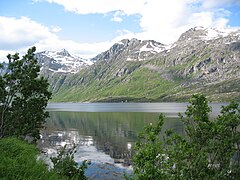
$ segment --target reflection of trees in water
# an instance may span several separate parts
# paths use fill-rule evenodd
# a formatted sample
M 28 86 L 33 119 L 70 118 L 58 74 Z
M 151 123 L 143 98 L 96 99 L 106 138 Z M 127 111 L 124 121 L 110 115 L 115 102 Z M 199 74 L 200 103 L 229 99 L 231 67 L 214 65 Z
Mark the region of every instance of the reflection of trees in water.
M 107 135 L 108 136 L 94 136 L 94 139 L 96 143 L 95 145 L 98 150 L 103 151 L 115 160 L 115 162 L 119 162 L 128 164 L 129 166 L 129 163 L 132 157 L 132 153 L 133 149 L 132 148 L 134 143 L 133 141 L 129 142 L 128 143 L 127 139 L 134 139 L 137 137 L 130 138 L 132 137 L 125 136 L 127 135 L 123 133 L 122 136 L 118 136 L 117 138 L 111 137 Z M 128 145 L 131 144 L 130 146 Z
M 118 159 L 115 161 L 120 161 L 124 160 L 128 163 L 129 159 L 131 159 L 133 152 L 133 146 L 138 134 L 142 130 L 144 126 L 150 123 L 155 123 L 158 119 L 158 113 L 132 113 L 128 112 L 120 113 L 96 113 L 74 112 L 50 112 L 50 116 L 51 116 L 47 122 L 47 128 L 43 132 L 45 135 L 50 137 L 49 142 L 49 146 L 53 146 L 65 143 L 78 141 L 77 145 L 81 141 L 85 141 L 79 137 L 89 137 L 89 136 L 93 138 L 93 145 L 99 150 L 109 154 L 111 158 Z M 176 119 L 166 119 L 166 129 L 171 128 L 175 129 L 177 131 L 182 131 L 182 127 L 180 122 Z M 78 133 L 74 134 L 73 132 Z M 70 130 L 74 129 L 74 131 Z

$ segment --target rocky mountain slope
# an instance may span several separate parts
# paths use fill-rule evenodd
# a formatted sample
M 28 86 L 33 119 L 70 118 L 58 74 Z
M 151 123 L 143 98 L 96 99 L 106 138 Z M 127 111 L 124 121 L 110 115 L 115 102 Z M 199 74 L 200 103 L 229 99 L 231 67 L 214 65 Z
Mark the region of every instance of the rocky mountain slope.
M 64 49 L 61 51 L 45 51 L 37 53 L 36 52 L 36 56 L 42 68 L 41 67 L 42 74 L 46 73 L 49 71 L 55 73 L 61 72 L 62 73 L 76 73 L 80 71 L 80 70 L 89 66 L 93 64 L 90 60 L 84 59 L 77 56 L 74 56 L 70 55 L 68 51 Z
M 88 102 L 92 101 L 103 102 L 110 102 L 140 101 L 145 102 L 168 101 L 185 101 L 194 93 L 204 93 L 211 101 L 219 101 L 240 100 L 240 30 L 228 30 L 208 29 L 201 27 L 195 27 L 182 34 L 175 43 L 168 45 L 162 44 L 153 40 L 124 39 L 116 43 L 109 49 L 90 60 L 86 60 L 76 56 L 71 55 L 65 50 L 57 52 L 51 51 L 46 51 L 35 54 L 41 66 L 41 74 L 49 79 L 53 95 L 53 101 Z

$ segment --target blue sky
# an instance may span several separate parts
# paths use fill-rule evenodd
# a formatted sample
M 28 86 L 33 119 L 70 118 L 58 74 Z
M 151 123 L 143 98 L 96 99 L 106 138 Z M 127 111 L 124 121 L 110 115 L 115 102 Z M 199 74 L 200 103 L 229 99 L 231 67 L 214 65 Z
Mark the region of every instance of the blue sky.
M 125 38 L 152 39 L 165 44 L 173 43 L 184 32 L 190 28 L 197 26 L 202 26 L 208 28 L 214 27 L 219 29 L 236 28 L 240 28 L 240 0 L 143 0 L 0 0 L 0 58 L 4 57 L 8 53 L 21 52 L 25 52 L 27 48 L 35 45 L 38 51 L 67 49 L 71 53 L 76 54 L 82 57 L 92 57 L 103 51 L 107 50 L 114 43 Z

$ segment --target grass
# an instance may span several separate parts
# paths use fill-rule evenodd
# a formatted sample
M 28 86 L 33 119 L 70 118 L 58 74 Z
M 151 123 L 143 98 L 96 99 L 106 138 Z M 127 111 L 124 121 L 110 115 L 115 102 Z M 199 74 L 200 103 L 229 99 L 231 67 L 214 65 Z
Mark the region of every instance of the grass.
M 15 138 L 2 138 L 0 141 L 0 179 L 44 179 L 42 180 L 49 179 L 63 179 L 56 174 L 52 172 L 49 172 L 47 167 L 45 163 L 43 161 L 37 160 L 37 156 L 39 155 L 37 148 L 33 145 L 27 143 L 19 139 Z

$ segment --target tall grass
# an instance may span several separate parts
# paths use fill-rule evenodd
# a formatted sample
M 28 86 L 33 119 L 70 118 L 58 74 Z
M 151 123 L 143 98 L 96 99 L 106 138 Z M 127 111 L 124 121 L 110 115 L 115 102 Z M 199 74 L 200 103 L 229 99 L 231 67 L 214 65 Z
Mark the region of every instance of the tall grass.
M 60 176 L 53 172 L 48 172 L 48 168 L 44 162 L 40 160 L 37 160 L 37 156 L 39 153 L 35 145 L 32 145 L 27 143 L 22 140 L 15 138 L 3 138 L 1 139 L 0 140 L 0 179 L 54 179 L 64 179 Z

